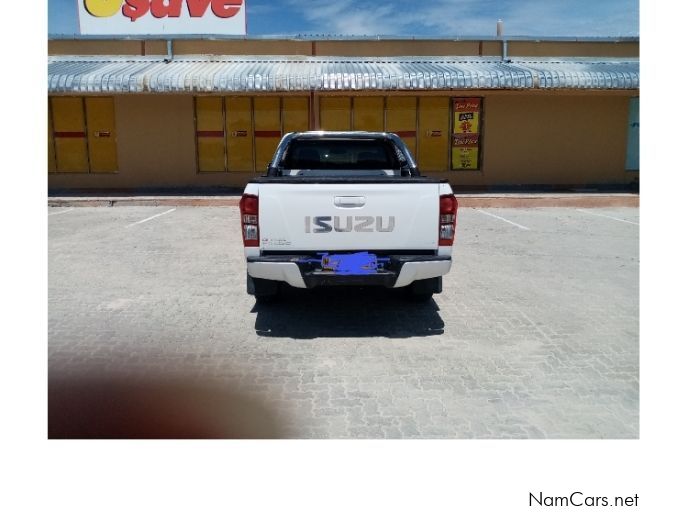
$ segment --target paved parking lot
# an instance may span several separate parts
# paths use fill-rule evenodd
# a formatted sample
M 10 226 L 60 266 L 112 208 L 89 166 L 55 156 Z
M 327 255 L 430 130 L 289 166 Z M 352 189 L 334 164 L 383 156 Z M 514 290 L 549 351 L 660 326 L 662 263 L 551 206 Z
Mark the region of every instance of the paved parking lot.
M 639 433 L 638 290 L 638 209 L 626 208 L 460 209 L 453 271 L 444 279 L 444 292 L 427 304 L 410 304 L 394 291 L 358 290 L 289 291 L 278 304 L 258 305 L 245 292 L 245 272 L 237 208 L 161 207 L 124 207 L 116 208 L 49 208 L 49 423 L 51 436 L 138 437 L 408 438 L 637 438 Z

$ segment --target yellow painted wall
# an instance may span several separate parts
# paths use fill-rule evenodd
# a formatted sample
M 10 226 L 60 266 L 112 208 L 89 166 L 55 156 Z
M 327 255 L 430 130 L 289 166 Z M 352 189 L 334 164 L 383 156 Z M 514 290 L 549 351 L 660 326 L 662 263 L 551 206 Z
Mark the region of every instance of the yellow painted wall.
M 54 189 L 69 188 L 120 189 L 148 187 L 190 186 L 213 183 L 214 175 L 196 174 L 194 119 L 193 97 L 189 96 L 173 95 L 129 95 L 114 97 L 115 113 L 118 132 L 117 154 L 119 165 L 119 172 L 115 174 L 49 174 L 49 187 Z
M 428 176 L 449 178 L 452 184 L 460 186 L 484 186 L 525 184 L 566 185 L 599 184 L 627 184 L 638 178 L 638 173 L 625 172 L 626 130 L 629 97 L 638 95 L 638 91 L 618 92 L 517 92 L 472 91 L 456 92 L 454 96 L 479 96 L 483 98 L 482 168 L 478 171 L 449 171 L 450 96 L 414 95 L 392 95 L 386 99 L 388 130 L 391 123 L 398 123 L 398 130 L 411 130 L 416 113 L 414 105 L 418 102 L 418 163 Z M 49 188 L 78 188 L 119 189 L 153 187 L 243 186 L 248 179 L 257 175 L 252 169 L 253 152 L 252 137 L 237 138 L 244 146 L 244 155 L 228 151 L 228 157 L 240 155 L 242 160 L 229 173 L 199 174 L 197 168 L 193 97 L 188 95 L 124 95 L 114 97 L 117 137 L 118 172 L 113 174 L 59 173 L 49 175 Z M 234 118 L 227 116 L 227 146 L 232 146 L 231 131 L 240 127 L 252 131 L 251 104 L 257 97 L 225 97 L 226 111 L 237 114 Z M 303 97 L 283 97 L 283 108 L 297 113 L 301 124 L 307 119 L 308 98 Z M 345 106 L 352 101 L 350 97 L 343 97 L 334 104 Z M 431 130 L 445 130 L 442 137 L 427 136 Z M 326 108 L 333 97 L 320 97 Z M 365 105 L 366 101 L 355 100 L 355 105 Z M 264 173 L 262 164 L 256 173 Z
M 484 104 L 483 165 L 481 174 L 455 171 L 451 177 L 457 177 L 457 184 L 570 184 L 629 183 L 637 174 L 625 172 L 626 136 L 629 95 L 573 95 L 551 94 L 514 96 L 495 93 L 486 94 Z

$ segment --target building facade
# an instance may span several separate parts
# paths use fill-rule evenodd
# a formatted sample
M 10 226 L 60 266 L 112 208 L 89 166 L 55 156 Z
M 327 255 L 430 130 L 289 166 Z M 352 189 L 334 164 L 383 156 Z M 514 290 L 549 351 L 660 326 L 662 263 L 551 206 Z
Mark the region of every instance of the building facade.
M 424 175 L 448 178 L 457 189 L 520 187 L 628 187 L 638 183 L 639 40 L 635 39 L 464 40 L 238 39 L 117 40 L 111 39 L 50 39 L 48 74 L 48 178 L 50 190 L 194 189 L 216 187 L 242 187 L 248 179 L 263 172 L 281 136 L 295 130 L 363 130 L 396 132 L 405 140 Z

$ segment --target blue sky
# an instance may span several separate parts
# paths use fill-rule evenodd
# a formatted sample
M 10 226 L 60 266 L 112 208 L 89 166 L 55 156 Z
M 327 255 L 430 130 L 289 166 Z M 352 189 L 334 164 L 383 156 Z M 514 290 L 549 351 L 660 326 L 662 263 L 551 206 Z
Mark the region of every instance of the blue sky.
M 506 35 L 553 36 L 639 36 L 639 0 L 387 0 L 247 0 L 248 35 L 366 35 L 445 36 L 495 35 L 496 19 L 504 19 Z M 78 32 L 75 0 L 48 0 L 49 34 L 74 34 Z

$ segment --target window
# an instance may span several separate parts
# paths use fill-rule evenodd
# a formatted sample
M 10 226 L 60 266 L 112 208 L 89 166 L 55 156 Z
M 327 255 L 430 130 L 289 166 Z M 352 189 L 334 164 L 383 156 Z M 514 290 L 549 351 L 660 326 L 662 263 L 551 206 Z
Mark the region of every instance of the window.
M 292 175 L 322 175 L 324 171 L 333 171 L 345 172 L 349 175 L 399 175 L 401 167 L 396 149 L 392 142 L 382 140 L 322 139 L 315 140 L 303 139 L 295 139 L 289 146 L 285 153 L 282 163 L 283 168 L 290 170 Z M 306 171 L 318 171 L 317 174 Z

